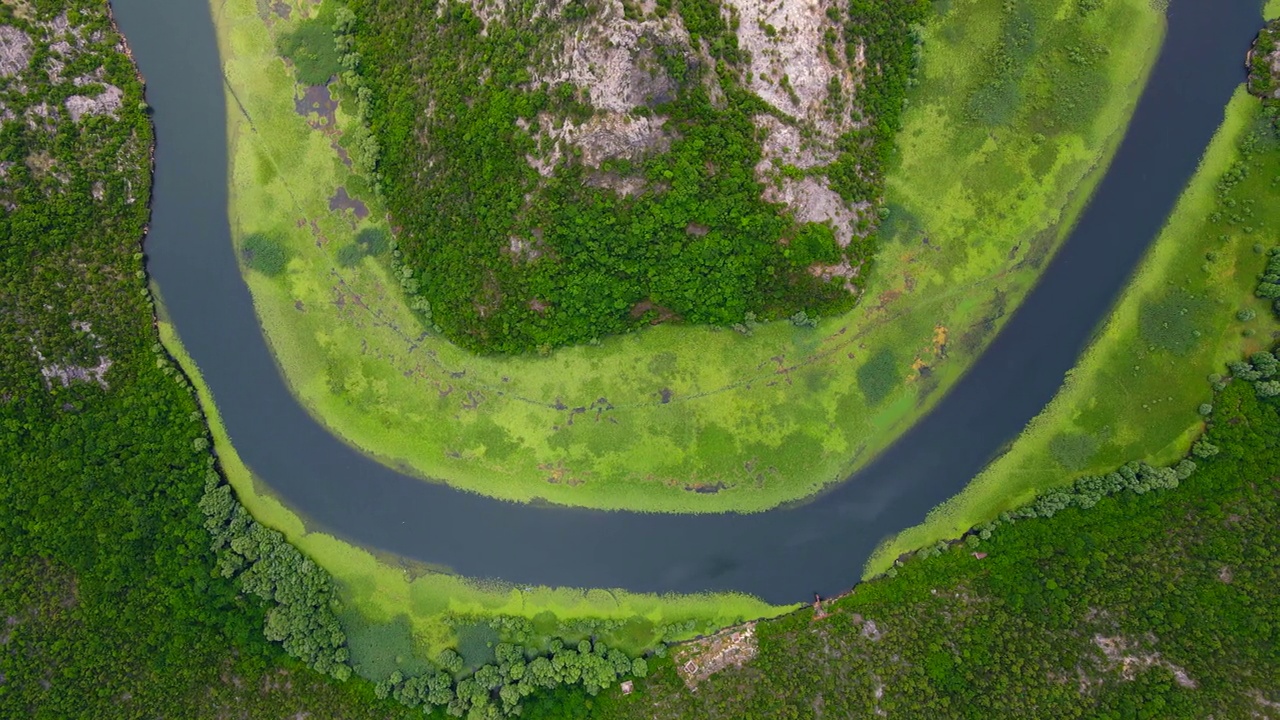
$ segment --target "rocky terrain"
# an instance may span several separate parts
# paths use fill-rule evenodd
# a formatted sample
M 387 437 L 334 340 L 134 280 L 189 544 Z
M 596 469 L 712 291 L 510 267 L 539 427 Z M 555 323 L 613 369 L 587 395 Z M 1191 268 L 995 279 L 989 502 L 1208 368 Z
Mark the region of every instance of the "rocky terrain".
M 732 72 L 737 83 L 766 104 L 751 116 L 763 154 L 754 174 L 766 187 L 762 199 L 786 205 L 800 222 L 830 223 L 841 247 L 849 244 L 868 201 L 851 202 L 832 190 L 821 172 L 797 176 L 834 162 L 839 155 L 838 140 L 863 122 L 855 102 L 865 64 L 865 45 L 857 44 L 849 61 L 840 4 L 831 0 L 729 0 L 718 8 L 733 30 L 741 60 L 717 66 L 706 37 L 692 38 L 679 13 L 661 11 L 653 0 L 634 5 L 618 0 L 602 0 L 584 22 L 564 26 L 548 44 L 542 60 L 529 66 L 530 86 L 571 84 L 587 97 L 592 113 L 585 121 L 543 112 L 535 126 L 521 124 L 534 137 L 538 150 L 525 158 L 542 176 L 549 176 L 558 165 L 573 161 L 598 171 L 610 159 L 637 160 L 668 149 L 675 133 L 667 127 L 667 117 L 652 110 L 671 100 L 682 83 L 702 83 L 715 103 L 725 103 L 718 71 Z M 485 24 L 521 22 L 503 1 L 473 0 L 472 7 Z M 644 182 L 602 171 L 592 176 L 595 184 L 631 196 L 644 188 Z M 553 0 L 535 5 L 534 18 L 563 14 L 565 4 Z M 673 78 L 663 58 L 679 57 L 687 75 Z M 822 269 L 829 276 L 851 272 L 846 263 L 844 269 Z

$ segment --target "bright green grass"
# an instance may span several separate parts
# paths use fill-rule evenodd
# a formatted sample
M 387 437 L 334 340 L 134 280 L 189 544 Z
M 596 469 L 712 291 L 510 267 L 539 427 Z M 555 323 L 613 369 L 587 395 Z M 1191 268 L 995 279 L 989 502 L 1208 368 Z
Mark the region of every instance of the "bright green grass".
M 278 276 L 245 269 L 257 311 L 293 393 L 336 435 L 385 463 L 474 492 L 523 502 L 538 498 L 564 504 L 674 512 L 757 511 L 812 494 L 868 461 L 923 414 L 975 359 L 1028 289 L 1076 217 L 1116 147 L 1163 37 L 1163 16 L 1145 0 L 1112 0 L 1079 23 L 1074 1 L 1040 0 L 1017 4 L 1034 21 L 1040 48 L 1018 77 L 1022 100 L 1000 110 L 1012 118 L 1007 125 L 988 127 L 970 119 L 974 89 L 986 86 L 992 45 L 1001 31 L 1004 0 L 959 0 L 927 27 L 921 82 L 912 92 L 901 138 L 902 159 L 887 181 L 892 217 L 866 294 L 859 308 L 807 330 L 776 322 L 748 337 L 730 330 L 665 326 L 556 352 L 548 357 L 482 358 L 469 355 L 423 329 L 405 306 L 386 259 L 365 258 L 349 269 L 338 259 L 357 231 L 379 223 L 386 213 L 371 200 L 368 221 L 329 211 L 328 200 L 339 186 L 361 186 L 331 148 L 335 127 L 312 128 L 294 111 L 295 86 L 272 41 L 290 23 L 259 18 L 253 0 L 230 0 L 215 5 L 227 79 L 238 101 L 228 103 L 233 154 L 231 218 L 237 241 L 264 236 L 279 242 L 289 260 Z M 1098 101 L 1092 119 L 1063 115 L 1053 97 L 1084 88 Z M 1079 78 L 1066 59 L 1066 46 L 1086 42 L 1110 52 Z M 293 22 L 315 10 L 310 1 L 293 1 Z M 1071 89 L 1049 81 L 1051 72 L 1072 80 Z M 337 128 L 351 120 L 339 108 Z
M 1253 292 L 1266 259 L 1257 249 L 1274 247 L 1280 222 L 1274 179 L 1280 176 L 1280 151 L 1259 152 L 1247 161 L 1248 176 L 1226 196 L 1237 204 L 1235 211 L 1223 207 L 1215 190 L 1224 172 L 1240 159 L 1239 146 L 1259 121 L 1260 103 L 1240 88 L 1227 108 L 1225 119 L 1169 220 L 1090 348 L 1084 353 L 1054 400 L 1032 421 L 1010 449 L 983 472 L 961 494 L 935 509 L 924 523 L 903 532 L 881 547 L 865 568 L 868 576 L 885 570 L 901 553 L 954 536 L 1007 510 L 1022 505 L 1047 488 L 1071 482 L 1079 475 L 1105 473 L 1134 458 L 1161 465 L 1182 457 L 1204 426 L 1197 407 L 1212 400 L 1208 374 L 1226 372 L 1225 363 L 1272 345 L 1272 332 L 1280 329 L 1266 301 L 1256 299 Z M 1247 200 L 1253 200 L 1252 216 L 1234 224 L 1228 218 L 1234 212 L 1244 214 Z M 1236 312 L 1253 308 L 1257 317 L 1247 322 L 1237 319 Z
M 536 631 L 548 637 L 567 635 L 574 622 L 585 619 L 626 621 L 622 628 L 602 633 L 606 643 L 636 654 L 661 642 L 685 639 L 750 619 L 779 616 L 798 606 L 772 606 L 746 594 L 656 595 L 613 590 L 515 586 L 492 582 L 479 582 L 411 563 L 398 557 L 378 556 L 328 534 L 308 530 L 304 519 L 273 496 L 244 465 L 232 445 L 206 384 L 169 321 L 162 321 L 157 325 L 163 344 L 192 380 L 212 433 L 219 462 L 238 498 L 257 520 L 282 532 L 289 541 L 331 574 L 336 581 L 345 610 L 341 615 L 357 671 L 381 678 L 397 667 L 407 670 L 457 642 L 454 619 L 460 616 L 477 618 L 518 617 L 532 620 Z

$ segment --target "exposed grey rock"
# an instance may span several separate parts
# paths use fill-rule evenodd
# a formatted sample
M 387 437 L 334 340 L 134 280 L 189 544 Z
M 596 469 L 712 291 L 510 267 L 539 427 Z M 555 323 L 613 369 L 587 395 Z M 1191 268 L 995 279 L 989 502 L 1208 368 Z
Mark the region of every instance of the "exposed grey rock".
M 24 71 L 29 66 L 33 53 L 34 46 L 30 37 L 19 29 L 5 25 L 0 25 L 0 77 L 9 77 L 17 75 Z
M 68 97 L 64 104 L 72 120 L 77 122 L 86 115 L 104 115 L 115 117 L 117 110 L 122 106 L 123 92 L 117 87 L 107 83 L 104 90 L 96 96 L 75 95 Z

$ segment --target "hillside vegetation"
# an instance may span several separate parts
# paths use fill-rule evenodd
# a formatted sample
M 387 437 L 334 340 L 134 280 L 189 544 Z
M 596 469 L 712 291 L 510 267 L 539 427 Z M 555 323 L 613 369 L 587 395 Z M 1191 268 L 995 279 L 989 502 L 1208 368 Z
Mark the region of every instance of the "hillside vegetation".
M 454 342 L 477 351 L 520 352 L 588 341 L 646 324 L 673 320 L 727 326 L 750 320 L 835 314 L 851 307 L 868 273 L 885 172 L 915 51 L 910 26 L 924 19 L 924 2 L 787 2 L 768 7 L 754 2 L 578 0 L 527 3 L 358 0 L 352 4 L 359 75 L 371 92 L 368 116 L 382 149 L 378 172 L 398 234 L 400 265 L 433 321 Z

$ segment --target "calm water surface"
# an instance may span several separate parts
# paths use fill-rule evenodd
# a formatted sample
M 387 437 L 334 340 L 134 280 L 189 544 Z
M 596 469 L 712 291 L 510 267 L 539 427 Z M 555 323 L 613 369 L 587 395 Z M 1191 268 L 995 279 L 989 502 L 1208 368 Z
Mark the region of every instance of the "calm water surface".
M 148 84 L 148 100 L 155 110 L 157 162 L 148 265 L 182 339 L 207 380 L 239 454 L 261 479 L 318 527 L 355 543 L 454 569 L 463 575 L 522 583 L 654 591 L 740 590 L 777 602 L 795 602 L 848 589 L 879 540 L 921 521 L 929 509 L 956 493 L 1047 403 L 1172 207 L 1219 122 L 1226 102 L 1244 75 L 1243 57 L 1261 21 L 1258 0 L 1173 0 L 1165 46 L 1125 139 L 1078 227 L 986 353 L 933 411 L 871 465 L 809 504 L 752 515 L 675 516 L 517 505 L 470 494 L 398 474 L 351 449 L 319 427 L 290 394 L 271 357 L 235 261 L 229 230 L 224 86 L 209 8 L 204 0 L 113 0 L 116 16 Z

